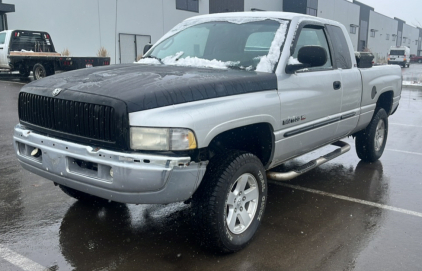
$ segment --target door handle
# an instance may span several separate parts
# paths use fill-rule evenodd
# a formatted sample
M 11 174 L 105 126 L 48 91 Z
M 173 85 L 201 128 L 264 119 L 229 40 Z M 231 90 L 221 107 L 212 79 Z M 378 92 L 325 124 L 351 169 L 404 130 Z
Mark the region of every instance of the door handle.
M 337 90 L 341 88 L 341 82 L 339 81 L 335 81 L 334 83 L 333 81 L 333 86 L 334 90 Z

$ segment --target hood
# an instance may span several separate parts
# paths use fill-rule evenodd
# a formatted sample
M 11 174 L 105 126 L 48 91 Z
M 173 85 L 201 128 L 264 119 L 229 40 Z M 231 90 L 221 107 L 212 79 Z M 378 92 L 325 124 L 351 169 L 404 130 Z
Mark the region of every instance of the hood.
M 277 79 L 275 74 L 236 70 L 224 70 L 204 68 L 158 65 L 126 64 L 124 65 L 114 65 L 96 68 L 91 68 L 62 73 L 32 82 L 21 89 L 25 92 L 31 92 L 31 88 L 41 95 L 52 97 L 53 89 L 62 88 L 60 93 L 69 92 L 92 94 L 85 96 L 94 99 L 97 95 L 122 101 L 127 105 L 128 113 L 195 101 L 254 92 L 277 89 Z M 93 100 L 92 103 L 97 103 Z

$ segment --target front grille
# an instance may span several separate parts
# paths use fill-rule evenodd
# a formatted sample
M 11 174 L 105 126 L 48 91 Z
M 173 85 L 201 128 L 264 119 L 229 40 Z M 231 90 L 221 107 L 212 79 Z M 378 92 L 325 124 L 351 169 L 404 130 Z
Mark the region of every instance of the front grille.
M 21 121 L 34 125 L 56 131 L 98 140 L 112 142 L 116 142 L 116 116 L 114 108 L 109 106 L 66 100 L 26 93 L 21 92 L 19 96 L 19 116 Z

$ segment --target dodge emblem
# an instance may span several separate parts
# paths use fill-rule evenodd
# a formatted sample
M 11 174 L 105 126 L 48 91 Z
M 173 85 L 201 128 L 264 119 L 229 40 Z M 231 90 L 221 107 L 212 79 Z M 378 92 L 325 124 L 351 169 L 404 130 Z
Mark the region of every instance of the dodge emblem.
M 62 90 L 61 88 L 56 88 L 52 93 L 53 96 L 55 96 L 59 95 Z

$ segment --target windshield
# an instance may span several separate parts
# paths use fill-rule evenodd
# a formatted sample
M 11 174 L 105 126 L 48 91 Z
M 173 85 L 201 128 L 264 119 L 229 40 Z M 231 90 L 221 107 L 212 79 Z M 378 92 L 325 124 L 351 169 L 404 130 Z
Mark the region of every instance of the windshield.
M 278 60 L 285 35 L 287 23 L 287 21 L 265 20 L 242 23 L 235 23 L 224 21 L 219 21 L 207 22 L 191 26 L 163 40 L 149 51 L 138 63 L 149 63 L 170 65 L 191 66 L 199 66 L 217 68 L 228 68 L 272 72 L 274 67 Z

